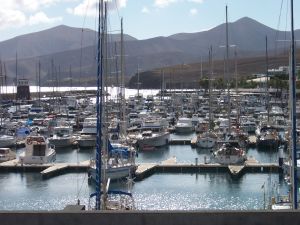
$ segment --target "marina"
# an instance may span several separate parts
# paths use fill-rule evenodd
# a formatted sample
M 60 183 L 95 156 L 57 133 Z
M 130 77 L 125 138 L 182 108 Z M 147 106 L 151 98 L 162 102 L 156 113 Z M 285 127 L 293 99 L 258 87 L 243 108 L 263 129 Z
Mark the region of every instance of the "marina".
M 2 54 L 11 56 L 0 63 L 0 219 L 5 218 L 5 225 L 15 213 L 18 221 L 24 215 L 25 225 L 34 218 L 38 220 L 34 224 L 51 224 L 52 220 L 64 224 L 70 221 L 75 225 L 80 223 L 95 224 L 95 217 L 102 224 L 158 224 L 165 222 L 172 224 L 238 224 L 245 220 L 245 224 L 278 224 L 293 221 L 299 223 L 300 214 L 297 210 L 299 205 L 300 163 L 300 116 L 299 85 L 300 65 L 296 64 L 297 49 L 294 34 L 293 0 L 286 4 L 286 21 L 289 9 L 291 14 L 291 32 L 279 30 L 281 16 L 284 4 L 282 0 L 277 31 L 247 17 L 232 22 L 228 21 L 228 5 L 225 6 L 225 18 L 221 25 L 200 33 L 183 33 L 141 40 L 124 33 L 122 10 L 128 6 L 127 1 L 109 1 L 101 0 L 90 3 L 84 1 L 75 8 L 66 8 L 67 13 L 78 17 L 80 8 L 86 7 L 83 27 L 89 16 L 95 17 L 94 30 L 61 26 L 31 34 L 18 37 L 11 42 L 19 45 L 25 36 L 32 49 L 23 48 L 19 62 L 18 53 L 13 44 L 1 43 L 0 48 Z M 170 4 L 209 4 L 205 1 L 155 1 L 150 8 L 143 6 L 140 19 L 155 12 L 158 17 L 160 10 L 166 11 Z M 282 36 L 291 38 L 289 45 L 275 44 Z M 195 19 L 198 15 L 198 8 L 189 8 L 190 19 Z M 38 15 L 49 23 L 63 18 L 49 18 L 40 11 Z M 35 15 L 25 15 L 30 25 L 34 25 Z M 10 53 L 8 48 L 16 51 L 15 61 Z M 38 41 L 38 36 L 48 40 L 49 44 Z M 117 23 L 118 29 L 111 29 L 111 23 Z M 32 12 L 39 12 L 40 2 Z M 53 7 L 51 1 L 43 8 Z M 90 4 L 97 10 L 92 14 Z M 12 77 L 12 64 L 16 73 Z M 112 20 L 111 16 L 118 16 L 117 20 Z

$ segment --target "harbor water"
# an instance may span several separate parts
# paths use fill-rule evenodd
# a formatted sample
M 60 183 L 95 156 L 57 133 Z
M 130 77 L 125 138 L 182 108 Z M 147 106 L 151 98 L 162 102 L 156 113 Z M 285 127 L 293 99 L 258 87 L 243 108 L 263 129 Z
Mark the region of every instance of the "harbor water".
M 134 183 L 132 190 L 137 208 L 141 210 L 201 210 L 212 209 L 219 210 L 223 209 L 230 210 L 255 210 L 266 208 L 271 198 L 279 193 L 288 193 L 288 186 L 281 174 L 271 173 L 247 173 L 238 178 L 231 177 L 229 173 L 223 172 L 213 172 L 203 173 L 157 173 L 141 181 Z M 75 204 L 78 198 L 82 204 L 89 205 L 89 195 L 95 191 L 95 184 L 88 184 L 87 173 L 70 173 L 47 179 L 43 179 L 39 173 L 25 172 L 27 173 L 0 173 L 0 186 L 2 190 L 0 193 L 0 210 L 61 210 L 68 204 Z M 177 162 L 186 163 L 195 163 L 195 158 L 198 158 L 199 162 L 204 162 L 204 156 L 209 157 L 210 151 L 191 147 L 190 145 L 170 145 L 151 152 L 139 152 L 137 160 L 137 163 L 158 163 L 171 157 L 176 156 Z M 95 154 L 95 149 L 70 149 L 57 149 L 57 153 L 56 162 L 80 162 L 93 158 Z M 261 162 L 278 162 L 278 152 L 259 151 L 255 148 L 247 149 L 247 155 L 253 157 Z M 111 189 L 116 190 L 127 190 L 126 181 L 111 182 Z M 195 133 L 188 136 L 180 136 L 172 134 L 171 138 L 176 139 L 184 139 L 192 137 Z M 20 154 L 24 149 L 18 149 L 16 153 Z

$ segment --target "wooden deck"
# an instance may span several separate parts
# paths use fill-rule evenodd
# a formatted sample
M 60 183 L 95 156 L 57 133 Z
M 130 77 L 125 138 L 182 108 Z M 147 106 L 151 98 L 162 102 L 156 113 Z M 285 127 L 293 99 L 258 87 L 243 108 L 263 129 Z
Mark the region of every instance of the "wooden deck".
M 40 172 L 43 177 L 44 178 L 48 178 L 56 175 L 63 174 L 67 172 L 83 172 L 87 171 L 90 165 L 90 161 L 89 160 L 77 163 L 59 163 L 37 164 L 22 164 L 18 162 L 19 161 L 15 159 L 15 160 L 8 161 L 6 162 L 0 163 L 0 172 Z
M 249 158 L 244 164 L 238 165 L 224 165 L 216 163 L 202 163 L 198 164 L 182 163 L 177 163 L 175 157 L 171 158 L 156 164 L 154 163 L 143 163 L 138 166 L 136 173 L 136 178 L 138 181 L 150 176 L 156 172 L 165 173 L 188 173 L 211 172 L 229 172 L 233 177 L 238 177 L 244 173 L 248 172 L 253 173 L 264 173 L 268 172 L 277 173 L 283 172 L 282 171 L 278 164 L 272 163 L 260 163 L 253 158 Z
M 160 163 L 142 163 L 138 165 L 136 172 L 136 180 L 142 180 L 147 177 L 148 177 L 157 172 L 162 173 L 185 173 L 218 172 L 230 172 L 230 174 L 236 177 L 243 174 L 247 172 L 254 173 L 264 173 L 268 172 L 277 173 L 283 172 L 280 166 L 274 163 L 260 163 L 253 158 L 249 158 L 243 165 L 223 165 L 215 163 L 202 163 L 198 164 L 186 163 L 178 163 L 176 157 L 172 157 L 166 160 L 165 160 Z M 87 172 L 90 166 L 90 162 L 89 160 L 78 163 L 61 163 L 39 164 L 21 164 L 16 160 L 12 160 L 0 164 L 0 172 L 40 172 L 43 178 L 48 178 L 69 172 L 77 173 L 78 172 Z

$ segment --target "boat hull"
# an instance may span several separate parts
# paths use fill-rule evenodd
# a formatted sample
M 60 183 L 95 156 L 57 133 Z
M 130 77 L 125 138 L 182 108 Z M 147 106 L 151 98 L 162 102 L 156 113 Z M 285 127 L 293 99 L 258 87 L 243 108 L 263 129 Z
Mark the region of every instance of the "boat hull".
M 146 149 L 148 147 L 157 147 L 164 146 L 168 144 L 170 139 L 170 134 L 169 132 L 165 132 L 165 133 L 158 135 L 150 137 L 142 138 L 143 139 L 138 139 L 138 145 L 140 150 Z
M 136 170 L 136 166 L 132 165 L 125 165 L 123 166 L 119 166 L 107 168 L 105 172 L 107 178 L 109 178 L 112 180 L 116 180 L 128 177 L 134 174 Z M 96 181 L 96 171 L 95 167 L 93 167 L 89 169 L 89 178 L 93 180 L 94 181 Z
M 56 153 L 54 149 L 49 149 L 49 150 L 46 156 L 26 156 L 24 151 L 19 157 L 19 162 L 22 164 L 42 164 L 54 162 L 56 158 Z
M 5 135 L 1 135 L 0 138 L 0 148 L 11 147 L 15 145 L 16 143 L 15 138 L 13 136 Z

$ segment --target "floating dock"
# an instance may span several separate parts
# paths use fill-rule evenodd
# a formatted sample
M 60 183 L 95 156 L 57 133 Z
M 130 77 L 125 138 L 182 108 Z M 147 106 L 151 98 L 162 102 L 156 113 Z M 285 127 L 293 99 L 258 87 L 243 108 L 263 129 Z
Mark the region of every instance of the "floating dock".
M 3 163 L 0 163 L 0 172 L 40 172 L 43 178 L 49 178 L 57 175 L 64 174 L 68 172 L 87 172 L 90 166 L 90 162 L 89 160 L 78 163 L 59 163 L 37 164 L 22 164 L 18 162 L 19 161 L 15 159 L 15 160 L 8 161 Z
M 278 164 L 272 163 L 260 163 L 253 158 L 251 158 L 241 165 L 223 165 L 216 163 L 202 163 L 198 164 L 177 163 L 174 159 L 170 159 L 162 162 L 158 164 L 142 164 L 138 165 L 138 168 L 136 172 L 136 180 L 140 181 L 156 173 L 189 173 L 212 172 L 228 172 L 234 177 L 238 177 L 247 172 L 258 173 L 282 173 L 282 168 Z
M 142 163 L 138 165 L 135 175 L 136 175 L 136 180 L 140 181 L 156 173 L 190 173 L 213 172 L 229 172 L 233 177 L 237 177 L 247 172 L 262 173 L 282 173 L 282 168 L 278 164 L 272 163 L 261 163 L 257 162 L 254 158 L 251 158 L 241 165 L 223 165 L 215 163 L 202 163 L 198 164 L 197 160 L 195 164 L 181 163 L 177 163 L 176 156 L 159 163 Z M 55 176 L 67 173 L 72 173 L 87 172 L 90 166 L 90 162 L 89 160 L 78 163 L 61 163 L 39 164 L 21 164 L 16 160 L 11 160 L 11 161 L 0 163 L 0 172 L 40 172 L 41 176 L 45 179 Z

